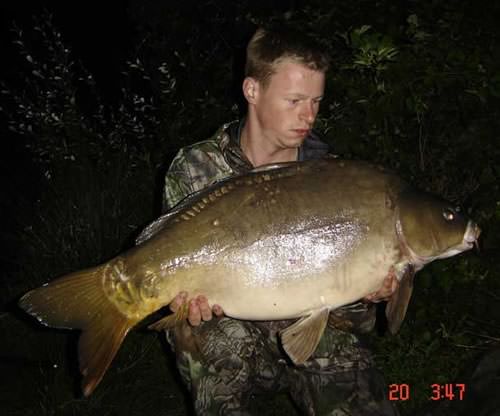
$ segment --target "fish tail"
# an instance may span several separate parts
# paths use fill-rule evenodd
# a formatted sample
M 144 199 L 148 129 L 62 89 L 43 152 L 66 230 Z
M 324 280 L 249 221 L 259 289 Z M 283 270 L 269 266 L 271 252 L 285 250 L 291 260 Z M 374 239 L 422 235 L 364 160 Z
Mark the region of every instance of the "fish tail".
M 106 265 L 103 265 L 73 273 L 53 281 L 24 295 L 19 302 L 20 307 L 33 316 L 43 325 L 61 328 L 74 328 L 81 329 L 82 333 L 79 340 L 79 356 L 80 370 L 83 376 L 82 383 L 82 389 L 85 396 L 89 396 L 101 380 L 129 330 L 137 323 L 137 319 L 132 319 L 121 313 L 105 294 L 102 283 Z

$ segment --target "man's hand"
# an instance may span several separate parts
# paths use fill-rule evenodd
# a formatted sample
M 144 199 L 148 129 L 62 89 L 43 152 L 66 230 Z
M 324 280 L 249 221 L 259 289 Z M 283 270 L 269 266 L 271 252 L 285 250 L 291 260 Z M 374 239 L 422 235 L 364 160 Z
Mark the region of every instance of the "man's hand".
M 188 312 L 188 321 L 192 326 L 196 326 L 200 325 L 202 321 L 210 321 L 214 315 L 218 317 L 223 315 L 223 309 L 218 305 L 213 305 L 211 309 L 207 299 L 204 295 L 200 295 L 189 301 Z M 170 309 L 175 313 L 181 306 L 187 302 L 188 292 L 180 292 L 169 305 Z
M 371 294 L 362 299 L 365 301 L 377 303 L 381 301 L 387 301 L 397 289 L 399 285 L 399 282 L 393 270 L 391 270 L 384 280 L 382 287 L 378 291 Z

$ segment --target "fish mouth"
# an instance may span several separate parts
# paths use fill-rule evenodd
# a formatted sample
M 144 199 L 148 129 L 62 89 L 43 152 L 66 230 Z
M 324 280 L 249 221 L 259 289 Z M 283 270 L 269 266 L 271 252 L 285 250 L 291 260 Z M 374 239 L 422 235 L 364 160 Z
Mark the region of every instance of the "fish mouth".
M 469 243 L 472 244 L 476 243 L 481 233 L 481 229 L 480 228 L 476 223 L 471 220 L 469 220 L 466 231 L 464 237 L 464 241 Z
M 462 242 L 446 251 L 445 253 L 440 256 L 437 256 L 436 259 L 442 259 L 454 256 L 461 253 L 471 249 L 475 246 L 478 250 L 478 240 L 481 230 L 477 224 L 471 220 L 469 220 L 464 235 Z
M 479 250 L 478 239 L 481 233 L 481 230 L 479 226 L 474 222 L 470 220 L 469 220 L 463 240 L 463 245 L 467 246 L 467 249 L 470 249 L 475 246 L 477 250 Z

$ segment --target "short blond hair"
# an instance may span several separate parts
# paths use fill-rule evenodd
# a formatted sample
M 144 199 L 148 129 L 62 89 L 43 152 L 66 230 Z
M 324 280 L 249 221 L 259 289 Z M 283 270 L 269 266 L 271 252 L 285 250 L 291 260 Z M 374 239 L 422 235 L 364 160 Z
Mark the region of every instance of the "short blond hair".
M 280 27 L 276 27 L 269 29 L 259 28 L 252 37 L 247 47 L 246 55 L 245 76 L 254 78 L 259 82 L 266 86 L 271 76 L 275 73 L 276 67 L 279 63 L 285 60 L 290 60 L 297 63 L 302 64 L 313 70 L 324 72 L 328 71 L 330 59 L 328 55 L 317 42 L 306 34 L 290 28 Z

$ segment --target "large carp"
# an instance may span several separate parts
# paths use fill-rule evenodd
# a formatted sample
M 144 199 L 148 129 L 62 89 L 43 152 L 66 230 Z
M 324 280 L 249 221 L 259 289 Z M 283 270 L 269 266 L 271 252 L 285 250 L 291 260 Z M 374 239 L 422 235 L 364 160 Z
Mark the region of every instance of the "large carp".
M 190 298 L 204 293 L 211 303 L 221 305 L 226 315 L 243 320 L 275 320 L 302 318 L 280 333 L 283 348 L 295 364 L 303 363 L 314 351 L 326 325 L 329 311 L 360 299 L 378 290 L 387 274 L 394 273 L 401 282 L 386 309 L 391 332 L 396 332 L 403 319 L 411 292 L 413 273 L 435 259 L 449 257 L 471 248 L 479 236 L 479 229 L 475 223 L 467 220 L 450 204 L 433 196 L 415 191 L 395 175 L 363 162 L 328 159 L 319 161 L 289 163 L 257 169 L 245 175 L 227 179 L 186 199 L 176 208 L 146 228 L 135 247 L 99 266 L 64 276 L 26 294 L 20 299 L 20 306 L 43 324 L 55 327 L 80 329 L 79 354 L 84 395 L 89 395 L 102 378 L 128 331 L 147 316 L 168 304 L 181 291 L 188 291 Z M 175 320 L 171 315 L 155 325 L 156 329 L 170 326 Z

